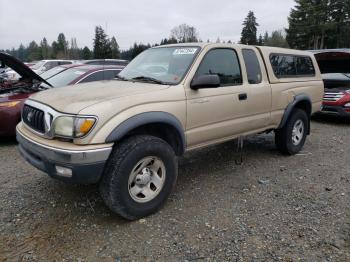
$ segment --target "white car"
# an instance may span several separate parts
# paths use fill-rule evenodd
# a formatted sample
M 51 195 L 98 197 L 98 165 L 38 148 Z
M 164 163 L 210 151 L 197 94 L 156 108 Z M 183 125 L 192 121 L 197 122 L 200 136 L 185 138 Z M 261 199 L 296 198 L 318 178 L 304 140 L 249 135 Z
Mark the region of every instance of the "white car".
M 76 63 L 72 60 L 42 60 L 30 67 L 33 71 L 39 75 L 48 70 L 57 66 Z

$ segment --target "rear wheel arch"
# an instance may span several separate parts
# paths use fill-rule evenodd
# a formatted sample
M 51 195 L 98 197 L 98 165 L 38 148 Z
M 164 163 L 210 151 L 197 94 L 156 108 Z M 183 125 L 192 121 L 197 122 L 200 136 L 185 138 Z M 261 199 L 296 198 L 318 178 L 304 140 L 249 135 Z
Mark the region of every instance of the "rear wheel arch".
M 175 153 L 179 156 L 184 153 L 186 144 L 184 130 L 180 121 L 173 115 L 169 113 L 163 112 L 145 112 L 131 117 L 120 124 L 110 133 L 105 142 L 108 143 L 119 141 L 131 136 L 136 135 L 149 135 L 157 137 L 162 139 L 168 143 L 173 149 Z
M 283 128 L 292 114 L 295 109 L 300 109 L 304 111 L 307 115 L 309 120 L 310 120 L 312 111 L 312 103 L 310 97 L 305 94 L 300 94 L 296 96 L 295 96 L 294 100 L 287 107 L 285 111 L 280 124 L 278 128 L 276 129 L 280 129 Z M 310 134 L 310 128 L 308 124 L 307 130 L 307 134 Z

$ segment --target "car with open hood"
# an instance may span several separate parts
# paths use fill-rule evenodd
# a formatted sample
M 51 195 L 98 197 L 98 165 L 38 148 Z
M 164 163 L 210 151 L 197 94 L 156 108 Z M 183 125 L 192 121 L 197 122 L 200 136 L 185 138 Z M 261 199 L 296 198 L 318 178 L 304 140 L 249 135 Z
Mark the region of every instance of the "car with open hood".
M 54 87 L 59 87 L 87 82 L 110 79 L 115 78 L 124 67 L 122 66 L 110 66 L 90 65 L 76 64 L 59 66 L 45 72 L 40 76 L 34 72 L 20 61 L 17 59 L 5 53 L 0 53 L 0 60 L 2 63 L 2 69 L 6 66 L 20 75 L 20 78 L 16 80 L 4 78 L 5 79 L 0 80 L 0 122 L 5 124 L 0 126 L 0 136 L 15 136 L 15 127 L 20 122 L 23 103 L 28 97 L 34 93 Z
M 344 117 L 350 118 L 350 49 L 331 49 L 329 50 L 320 50 L 314 51 L 316 60 L 318 62 L 324 83 L 325 91 L 321 113 L 326 114 L 338 115 Z
M 0 122 L 5 124 L 0 124 L 0 136 L 13 136 L 15 133 L 15 127 L 20 120 L 20 114 L 24 100 L 30 96 L 31 94 L 44 89 L 41 85 L 44 83 L 51 87 L 51 84 L 47 82 L 41 77 L 34 72 L 27 66 L 19 60 L 8 54 L 0 52 L 1 69 L 7 67 L 19 74 L 20 78 L 16 80 L 9 79 L 5 77 L 0 79 Z

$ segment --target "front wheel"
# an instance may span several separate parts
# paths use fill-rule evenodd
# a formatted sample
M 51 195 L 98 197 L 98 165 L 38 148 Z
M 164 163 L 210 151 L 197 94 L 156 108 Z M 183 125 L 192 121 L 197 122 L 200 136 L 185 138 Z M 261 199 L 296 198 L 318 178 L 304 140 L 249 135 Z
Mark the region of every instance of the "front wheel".
M 287 121 L 284 127 L 275 131 L 275 140 L 276 146 L 279 151 L 284 154 L 292 155 L 297 153 L 301 150 L 304 145 L 308 131 L 309 127 L 309 119 L 305 111 L 299 109 L 295 109 Z
M 177 176 L 177 158 L 171 146 L 161 139 L 151 136 L 142 135 L 128 138 L 115 147 L 107 163 L 100 185 L 101 196 L 106 204 L 112 211 L 129 220 L 137 219 L 153 213 L 159 209 L 165 202 L 172 190 L 176 182 Z

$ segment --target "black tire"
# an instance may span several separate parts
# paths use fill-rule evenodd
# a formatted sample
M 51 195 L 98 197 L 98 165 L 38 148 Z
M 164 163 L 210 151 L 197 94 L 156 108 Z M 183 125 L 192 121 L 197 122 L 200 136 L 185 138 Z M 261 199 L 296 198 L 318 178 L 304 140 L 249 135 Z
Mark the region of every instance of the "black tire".
M 307 115 L 305 111 L 300 109 L 294 109 L 283 128 L 275 130 L 275 143 L 278 150 L 283 154 L 289 155 L 293 155 L 301 151 L 304 145 L 308 132 L 310 123 Z M 293 129 L 295 124 L 300 120 L 303 122 L 304 130 L 302 138 L 299 143 L 300 144 L 295 145 L 292 140 Z
M 163 205 L 175 186 L 178 172 L 177 158 L 171 146 L 163 140 L 156 137 L 143 135 L 128 138 L 116 145 L 106 165 L 103 176 L 100 183 L 100 193 L 106 205 L 114 212 L 126 219 L 133 220 L 149 215 L 157 211 Z M 164 183 L 161 189 L 156 197 L 148 202 L 144 203 L 140 203 L 134 200 L 129 192 L 129 177 L 136 164 L 142 159 L 149 156 L 153 156 L 158 158 L 163 162 L 166 172 Z

